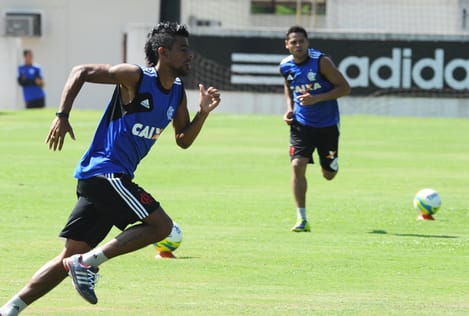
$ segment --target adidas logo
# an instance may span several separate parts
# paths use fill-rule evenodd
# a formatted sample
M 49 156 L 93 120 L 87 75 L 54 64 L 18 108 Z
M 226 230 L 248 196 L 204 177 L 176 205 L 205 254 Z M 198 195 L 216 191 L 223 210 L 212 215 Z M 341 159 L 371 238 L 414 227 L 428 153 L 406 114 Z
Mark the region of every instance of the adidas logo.
M 146 100 L 142 100 L 140 103 L 140 105 L 141 105 L 146 108 L 149 109 L 150 107 L 150 103 L 148 99 L 144 99 Z
M 288 81 L 290 81 L 294 79 L 292 75 L 290 73 L 287 78 Z

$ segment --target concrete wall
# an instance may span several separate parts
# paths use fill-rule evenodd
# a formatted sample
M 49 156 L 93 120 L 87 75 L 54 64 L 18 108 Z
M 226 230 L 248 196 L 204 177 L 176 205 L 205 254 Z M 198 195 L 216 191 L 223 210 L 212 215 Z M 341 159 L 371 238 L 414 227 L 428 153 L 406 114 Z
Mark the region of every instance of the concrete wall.
M 352 0 L 327 0 L 327 8 L 326 27 L 331 30 L 338 31 L 345 31 L 401 33 L 440 34 L 459 34 L 462 32 L 468 32 L 469 28 L 462 30 L 462 9 L 467 7 L 467 0 Z
M 4 40 L 0 40 L 0 65 L 1 69 L 0 74 L 0 95 L 2 96 L 2 100 L 0 104 L 0 109 L 4 108 L 11 109 L 16 109 L 19 104 L 22 100 L 16 79 L 17 73 L 17 65 L 20 61 L 20 57 L 18 53 L 21 47 L 19 39 L 9 38 Z
M 28 47 L 34 51 L 35 62 L 42 65 L 46 83 L 47 106 L 55 109 L 58 105 L 62 89 L 69 72 L 74 65 L 85 63 L 119 63 L 123 61 L 124 33 L 135 32 L 128 39 L 128 62 L 144 63 L 143 47 L 147 28 L 158 21 L 160 0 L 137 0 L 133 1 L 113 0 L 0 0 L 0 94 L 2 98 L 0 109 L 18 109 L 24 107 L 19 87 L 16 83 L 16 67 L 22 61 L 21 50 Z M 405 113 L 413 109 L 418 113 L 427 113 L 430 105 L 432 112 L 451 116 L 457 113 L 467 116 L 466 104 L 461 99 L 449 100 L 437 99 L 421 102 L 417 99 L 399 99 L 395 103 L 382 98 L 370 101 L 366 98 L 345 98 L 341 103 L 344 113 L 353 113 L 365 111 L 378 114 Z M 182 0 L 181 21 L 188 25 L 190 16 L 223 21 L 222 28 L 249 27 L 249 0 Z M 217 111 L 239 113 L 264 113 L 281 114 L 284 110 L 283 96 L 267 94 L 234 92 L 225 92 L 223 96 L 222 106 Z M 36 38 L 11 38 L 3 36 L 3 16 L 6 11 L 16 10 L 41 12 L 43 16 L 43 36 Z M 349 23 L 339 27 L 352 27 L 367 21 L 355 15 L 364 12 L 370 16 L 373 12 L 386 9 L 373 6 L 389 1 L 330 0 L 331 5 L 349 4 L 353 2 L 355 6 L 341 11 L 335 7 L 331 12 L 341 13 L 339 21 L 331 14 L 336 23 Z M 449 15 L 459 5 L 457 0 L 399 0 L 393 2 L 393 13 L 397 10 L 399 14 L 394 19 L 402 18 L 407 19 L 406 11 L 419 6 L 419 10 L 430 16 L 437 11 L 446 11 Z M 92 108 L 102 108 L 107 102 L 112 90 L 111 86 L 86 85 L 76 101 L 75 107 L 83 109 Z M 404 20 L 393 20 L 391 25 L 402 26 Z M 274 25 L 278 29 L 285 29 L 285 25 Z M 430 20 L 433 24 L 443 22 L 439 20 Z M 359 28 L 374 26 L 362 24 Z M 366 10 L 358 6 L 364 3 Z M 190 96 L 197 92 L 189 91 Z M 463 4 L 467 0 L 458 0 Z M 422 23 L 417 27 L 426 27 Z M 421 10 L 424 4 L 425 11 Z M 217 32 L 216 27 L 212 32 Z
M 205 20 L 222 21 L 222 29 L 252 30 L 254 25 L 258 30 L 283 30 L 292 24 L 301 24 L 312 31 L 355 32 L 353 31 L 368 32 L 405 33 L 434 34 L 461 34 L 461 32 L 469 32 L 469 26 L 463 31 L 462 26 L 462 8 L 469 9 L 468 0 L 332 0 L 327 0 L 326 16 L 302 16 L 288 15 L 278 16 L 272 15 L 250 16 L 250 0 L 181 0 L 181 17 L 184 22 L 189 24 L 190 17 Z
M 431 98 L 397 97 L 348 97 L 340 98 L 339 103 L 340 111 L 342 115 L 359 115 L 363 114 L 378 115 L 432 117 L 469 118 L 469 102 L 463 98 Z M 285 99 L 283 94 L 263 93 L 250 93 L 222 91 L 222 101 L 215 113 L 258 114 L 267 114 L 278 115 L 281 120 L 286 108 Z M 194 90 L 188 90 L 188 101 L 189 109 L 194 112 L 198 110 L 198 91 Z
M 123 40 L 127 24 L 136 22 L 140 23 L 155 24 L 159 18 L 159 1 L 151 0 L 140 0 L 129 2 L 106 0 L 95 1 L 91 0 L 0 0 L 0 22 L 4 23 L 3 14 L 7 11 L 28 11 L 41 12 L 43 20 L 43 33 L 42 37 L 22 38 L 15 38 L 0 36 L 0 93 L 2 97 L 0 108 L 24 108 L 23 99 L 17 97 L 20 86 L 11 84 L 16 80 L 16 66 L 23 62 L 21 53 L 24 48 L 31 48 L 34 53 L 34 61 L 42 66 L 45 79 L 45 91 L 47 95 L 47 106 L 54 108 L 58 106 L 62 89 L 72 67 L 77 64 L 90 63 L 107 63 L 114 64 L 122 62 L 124 49 Z M 86 93 L 80 94 L 74 106 L 81 108 L 93 108 L 105 106 L 108 96 L 113 87 L 90 85 L 84 87 Z M 141 42 L 140 47 L 141 51 L 145 43 Z M 10 71 L 13 66 L 14 72 Z

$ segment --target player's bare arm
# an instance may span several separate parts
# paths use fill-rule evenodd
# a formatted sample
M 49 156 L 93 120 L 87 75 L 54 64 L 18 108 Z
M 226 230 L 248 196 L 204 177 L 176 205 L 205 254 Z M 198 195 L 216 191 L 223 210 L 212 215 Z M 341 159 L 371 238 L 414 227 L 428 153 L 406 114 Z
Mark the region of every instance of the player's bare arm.
M 52 123 L 45 141 L 48 145 L 49 149 L 54 150 L 61 150 L 63 145 L 66 133 L 69 133 L 72 139 L 76 139 L 69 121 L 68 116 L 72 108 L 73 103 L 85 82 L 107 84 L 119 84 L 121 89 L 121 98 L 123 103 L 127 104 L 131 102 L 135 96 L 138 81 L 141 74 L 138 66 L 130 64 L 119 64 L 114 66 L 106 64 L 88 64 L 74 67 L 71 72 L 64 87 L 58 112 L 59 113 Z
M 200 93 L 199 102 L 199 110 L 191 122 L 190 120 L 187 105 L 187 96 L 185 94 L 173 120 L 173 126 L 175 133 L 176 143 L 182 148 L 186 148 L 190 147 L 200 131 L 209 113 L 215 109 L 219 104 L 221 100 L 219 91 L 213 87 L 209 87 L 207 90 L 201 83 L 199 86 Z
M 334 85 L 334 89 L 325 94 L 325 100 L 336 99 L 350 94 L 351 90 L 350 86 L 347 81 L 330 58 L 325 56 L 320 59 L 320 70 L 322 75 L 330 82 Z
M 292 124 L 294 115 L 293 113 L 294 107 L 294 103 L 292 93 L 289 87 L 287 82 L 285 80 L 284 87 L 284 94 L 287 106 L 287 109 L 285 113 L 283 118 L 285 122 L 289 125 Z
M 351 93 L 351 89 L 347 81 L 342 74 L 337 68 L 331 59 L 327 56 L 323 56 L 320 60 L 320 69 L 321 73 L 328 81 L 334 85 L 334 88 L 328 92 L 315 95 L 313 95 L 306 93 L 298 97 L 298 98 L 302 105 L 313 105 L 319 102 L 329 100 L 336 99 L 347 95 Z

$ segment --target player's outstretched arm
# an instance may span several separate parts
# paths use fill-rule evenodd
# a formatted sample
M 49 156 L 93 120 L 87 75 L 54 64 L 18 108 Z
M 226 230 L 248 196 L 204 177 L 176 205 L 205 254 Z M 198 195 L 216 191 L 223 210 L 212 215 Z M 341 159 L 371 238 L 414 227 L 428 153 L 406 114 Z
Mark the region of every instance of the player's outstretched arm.
M 60 105 L 57 114 L 51 125 L 45 141 L 50 150 L 61 150 L 67 133 L 70 134 L 71 138 L 75 139 L 74 133 L 69 121 L 69 115 L 74 101 L 85 82 L 105 84 L 119 84 L 121 88 L 121 95 L 123 103 L 129 103 L 135 96 L 137 85 L 141 75 L 141 72 L 138 66 L 130 64 L 119 64 L 114 66 L 106 64 L 90 64 L 75 66 L 71 71 L 63 90 Z

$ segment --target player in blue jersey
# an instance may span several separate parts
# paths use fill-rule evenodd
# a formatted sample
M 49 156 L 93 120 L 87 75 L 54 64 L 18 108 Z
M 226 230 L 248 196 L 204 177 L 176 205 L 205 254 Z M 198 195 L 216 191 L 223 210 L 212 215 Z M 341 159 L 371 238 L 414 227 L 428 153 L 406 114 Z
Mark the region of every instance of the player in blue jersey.
M 24 99 L 26 108 L 43 108 L 45 105 L 45 94 L 43 88 L 44 83 L 42 71 L 41 67 L 33 63 L 33 54 L 31 50 L 27 49 L 23 51 L 24 61 L 24 65 L 20 65 L 18 68 L 17 81 L 22 86 L 23 94 Z
M 65 246 L 61 253 L 42 267 L 32 278 L 25 287 L 0 309 L 0 316 L 16 315 L 28 305 L 48 292 L 70 275 L 79 294 L 90 303 L 97 304 L 97 298 L 94 291 L 98 266 L 109 259 L 134 251 L 163 239 L 170 233 L 173 223 L 158 201 L 132 180 L 136 167 L 171 121 L 177 145 L 185 149 L 194 142 L 210 112 L 220 104 L 220 94 L 216 88 L 200 86 L 199 111 L 190 121 L 185 91 L 180 77 L 188 74 L 193 56 L 189 48 L 188 32 L 183 25 L 165 22 L 157 25 L 149 34 L 145 49 L 148 65 L 144 67 L 130 64 L 108 65 L 81 65 L 73 68 L 64 88 L 59 109 L 47 135 L 46 142 L 51 150 L 61 150 L 67 133 L 74 139 L 73 129 L 70 124 L 69 117 L 73 102 L 85 82 L 115 85 L 115 90 L 110 102 L 99 124 L 90 146 L 76 167 L 74 175 L 78 179 L 77 190 L 78 200 L 60 236 L 66 239 Z M 115 238 L 99 246 L 114 225 L 123 231 Z
M 328 180 L 332 180 L 338 171 L 339 112 L 337 99 L 350 93 L 351 89 L 348 83 L 329 57 L 317 50 L 310 48 L 306 30 L 299 26 L 293 26 L 286 32 L 285 47 L 292 54 L 280 62 L 280 71 L 285 80 L 284 93 L 286 98 L 287 110 L 284 116 L 284 120 L 290 127 L 290 154 L 292 170 L 291 185 L 297 209 L 297 222 L 291 229 L 295 232 L 307 232 L 311 230 L 306 214 L 306 194 L 307 188 L 306 171 L 308 163 L 313 163 L 313 152 L 317 149 L 323 177 Z

